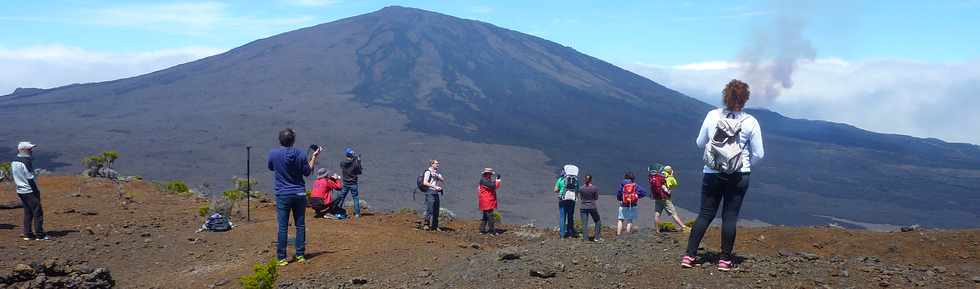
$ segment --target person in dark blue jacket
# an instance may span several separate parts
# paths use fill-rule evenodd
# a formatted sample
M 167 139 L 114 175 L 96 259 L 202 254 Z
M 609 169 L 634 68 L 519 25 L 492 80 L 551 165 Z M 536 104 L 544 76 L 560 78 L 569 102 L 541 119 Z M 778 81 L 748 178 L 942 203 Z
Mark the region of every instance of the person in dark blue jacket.
M 307 205 L 306 191 L 304 177 L 310 176 L 317 159 L 322 149 L 318 147 L 313 153 L 311 159 L 307 159 L 306 153 L 302 150 L 294 148 L 295 138 L 295 133 L 290 127 L 279 132 L 280 148 L 272 149 L 269 154 L 268 161 L 268 169 L 274 172 L 274 189 L 275 193 L 278 229 L 276 251 L 279 267 L 288 265 L 286 254 L 288 235 L 289 218 L 291 213 L 295 224 L 296 229 L 295 248 L 295 258 L 297 262 L 305 262 L 305 209 Z
M 620 203 L 618 214 L 617 231 L 617 236 L 622 234 L 624 220 L 626 224 L 626 233 L 632 233 L 632 225 L 637 216 L 637 212 L 636 208 L 639 200 L 646 196 L 648 194 L 635 181 L 635 177 L 632 172 L 627 172 L 624 177 L 624 179 L 617 193 L 617 199 Z

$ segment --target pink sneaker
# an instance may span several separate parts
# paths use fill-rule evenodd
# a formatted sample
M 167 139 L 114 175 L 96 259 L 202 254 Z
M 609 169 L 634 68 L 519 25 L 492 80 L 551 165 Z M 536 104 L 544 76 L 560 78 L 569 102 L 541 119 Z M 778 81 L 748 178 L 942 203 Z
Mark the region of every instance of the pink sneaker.
M 723 271 L 731 271 L 732 269 L 732 262 L 727 260 L 719 260 L 718 263 L 718 270 Z
M 685 255 L 682 258 L 681 266 L 684 268 L 691 268 L 694 266 L 692 265 L 696 258 Z

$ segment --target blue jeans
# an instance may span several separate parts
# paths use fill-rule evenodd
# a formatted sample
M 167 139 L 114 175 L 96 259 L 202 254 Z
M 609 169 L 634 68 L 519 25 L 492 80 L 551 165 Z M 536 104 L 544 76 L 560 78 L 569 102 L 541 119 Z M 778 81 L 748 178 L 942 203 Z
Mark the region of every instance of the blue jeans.
M 305 255 L 305 209 L 307 205 L 307 199 L 305 195 L 287 195 L 285 196 L 276 196 L 276 206 L 278 229 L 276 252 L 278 260 L 285 260 L 287 249 L 289 219 L 291 213 L 295 224 L 296 229 L 295 248 L 295 256 L 300 257 Z
M 571 237 L 575 235 L 574 226 L 574 216 L 575 200 L 561 200 L 559 203 L 559 229 L 560 237 L 564 238 L 567 237 Z
M 359 216 L 360 214 L 359 191 L 357 183 L 352 185 L 343 185 L 340 195 L 337 200 L 337 204 L 336 204 L 338 208 L 343 208 L 346 200 L 346 196 L 349 194 L 351 195 L 353 204 L 353 211 L 355 216 Z
M 431 191 L 425 193 L 426 208 L 424 220 L 424 224 L 428 226 L 431 230 L 435 230 L 439 228 L 440 200 L 440 196 L 438 193 Z

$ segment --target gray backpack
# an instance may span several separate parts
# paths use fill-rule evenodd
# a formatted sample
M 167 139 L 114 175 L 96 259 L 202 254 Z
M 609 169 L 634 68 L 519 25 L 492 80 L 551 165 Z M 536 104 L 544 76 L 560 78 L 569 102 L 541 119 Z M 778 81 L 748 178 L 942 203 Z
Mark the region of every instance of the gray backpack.
M 729 113 L 727 117 L 719 119 L 716 125 L 715 133 L 709 142 L 705 147 L 703 158 L 704 162 L 707 167 L 718 171 L 722 173 L 729 174 L 737 172 L 742 168 L 742 156 L 743 150 L 738 142 L 741 131 L 741 120 L 735 118 L 734 114 Z

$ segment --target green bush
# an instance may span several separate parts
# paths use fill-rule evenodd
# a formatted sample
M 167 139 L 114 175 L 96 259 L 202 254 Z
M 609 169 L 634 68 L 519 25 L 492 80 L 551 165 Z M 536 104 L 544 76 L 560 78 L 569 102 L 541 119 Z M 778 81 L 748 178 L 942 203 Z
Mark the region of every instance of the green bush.
M 179 195 L 181 195 L 188 194 L 190 191 L 187 185 L 182 181 L 176 180 L 168 183 L 167 182 L 166 188 L 168 191 L 173 192 Z
M 278 268 L 276 260 L 272 260 L 265 264 L 259 263 L 255 265 L 253 274 L 241 277 L 240 280 L 242 287 L 248 289 L 270 289 L 275 288 L 276 281 L 278 277 Z
M 225 198 L 231 202 L 234 203 L 242 199 L 244 199 L 245 195 L 246 194 L 242 191 L 235 189 L 225 191 L 222 195 Z
M 664 231 L 671 232 L 678 230 L 677 229 L 674 223 L 669 221 L 667 222 L 661 222 L 657 224 L 657 226 L 660 231 Z
M 417 212 L 417 210 L 410 208 L 402 208 L 397 212 L 400 214 L 416 214 Z
M 691 219 L 693 220 L 690 220 L 686 222 L 685 221 L 685 226 L 690 227 L 688 228 L 693 228 L 694 225 L 696 221 L 696 219 Z
M 198 208 L 198 212 L 201 217 L 204 217 L 208 215 L 208 214 L 211 210 L 211 208 L 209 204 L 203 204 Z
M 4 181 L 10 179 L 12 179 L 12 175 L 11 166 L 10 162 L 2 162 L 4 163 L 0 163 L 0 176 L 2 176 L 2 178 L 0 178 L 0 181 Z

